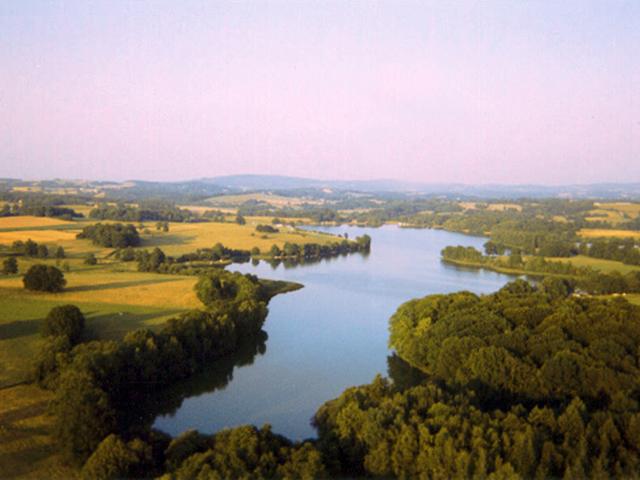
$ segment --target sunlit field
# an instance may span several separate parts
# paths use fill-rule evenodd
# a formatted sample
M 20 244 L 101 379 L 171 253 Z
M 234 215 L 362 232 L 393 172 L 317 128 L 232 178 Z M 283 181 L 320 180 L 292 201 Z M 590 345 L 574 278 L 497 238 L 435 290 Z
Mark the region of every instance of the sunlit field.
M 159 247 L 169 255 L 178 255 L 194 251 L 200 248 L 211 248 L 218 242 L 230 248 L 249 250 L 254 247 L 258 247 L 262 251 L 268 251 L 274 243 L 280 247 L 286 242 L 302 244 L 307 243 L 316 243 L 323 244 L 336 241 L 336 237 L 318 233 L 301 231 L 288 226 L 280 227 L 279 233 L 266 233 L 256 232 L 255 227 L 261 223 L 270 223 L 270 218 L 258 218 L 252 217 L 247 219 L 247 225 L 239 225 L 235 223 L 172 223 L 168 233 L 152 231 L 150 235 L 143 235 L 143 247 Z
M 11 229 L 15 229 L 37 227 L 48 227 L 64 225 L 72 225 L 73 222 L 47 217 L 25 216 L 11 216 L 7 217 L 0 217 L 0 230 Z
M 640 231 L 627 230 L 605 229 L 582 229 L 579 231 L 579 235 L 585 238 L 640 238 Z
M 573 257 L 552 257 L 548 260 L 568 262 L 580 267 L 588 267 L 607 273 L 617 271 L 623 274 L 633 271 L 640 270 L 640 266 L 628 265 L 617 261 L 594 258 L 581 255 Z

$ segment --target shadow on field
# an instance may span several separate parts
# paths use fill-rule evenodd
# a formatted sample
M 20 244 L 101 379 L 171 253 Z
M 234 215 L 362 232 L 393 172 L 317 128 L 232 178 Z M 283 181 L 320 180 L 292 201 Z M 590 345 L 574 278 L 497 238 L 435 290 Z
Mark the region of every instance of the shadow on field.
M 140 314 L 123 311 L 106 314 L 94 315 L 97 312 L 84 312 L 87 319 L 85 335 L 85 340 L 119 340 L 128 332 L 143 328 L 154 329 L 159 328 L 162 324 L 156 325 L 146 325 L 146 321 L 160 317 L 169 317 L 185 311 L 178 309 L 172 309 Z
M 69 287 L 65 289 L 65 292 L 78 292 L 91 291 L 106 290 L 124 288 L 169 282 L 173 282 L 177 280 L 177 278 L 155 278 L 153 279 L 117 282 L 98 284 L 75 286 Z
M 6 340 L 35 334 L 39 332 L 40 325 L 42 325 L 43 319 L 35 319 L 33 320 L 15 321 L 8 323 L 0 324 L 0 340 Z
M 195 235 L 175 234 L 168 233 L 170 234 L 155 235 L 151 237 L 142 237 L 142 247 L 151 247 L 167 245 L 184 245 L 189 243 L 193 241 L 196 237 Z M 212 242 L 212 246 L 216 242 Z

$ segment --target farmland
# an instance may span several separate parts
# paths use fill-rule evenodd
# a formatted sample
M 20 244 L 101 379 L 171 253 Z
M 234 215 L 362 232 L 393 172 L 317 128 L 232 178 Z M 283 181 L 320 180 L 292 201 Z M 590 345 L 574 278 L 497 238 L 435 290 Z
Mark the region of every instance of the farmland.
M 573 257 L 550 257 L 549 260 L 567 262 L 579 267 L 588 267 L 607 273 L 615 271 L 625 274 L 632 271 L 636 271 L 640 270 L 639 266 L 628 265 L 617 261 L 594 258 L 582 255 L 578 255 Z
M 178 313 L 202 306 L 192 290 L 197 278 L 191 276 L 169 275 L 137 272 L 135 263 L 120 262 L 110 257 L 113 249 L 96 246 L 86 239 L 75 239 L 76 234 L 85 226 L 97 222 L 88 220 L 69 222 L 43 217 L 0 217 L 0 244 L 7 246 L 17 240 L 25 241 L 29 238 L 48 247 L 63 246 L 68 257 L 62 260 L 18 257 L 19 274 L 0 277 L 0 387 L 24 381 L 28 378 L 32 360 L 42 343 L 39 327 L 50 309 L 56 305 L 73 303 L 78 306 L 87 318 L 87 333 L 90 338 L 117 339 L 128 331 L 141 327 L 154 328 Z M 274 243 L 281 247 L 287 242 L 303 244 L 311 242 L 322 244 L 337 240 L 334 236 L 318 233 L 301 231 L 290 227 L 280 227 L 280 232 L 264 234 L 255 231 L 256 224 L 272 222 L 270 218 L 249 217 L 245 226 L 234 223 L 170 223 L 169 233 L 157 231 L 152 222 L 144 223 L 141 249 L 159 247 L 169 255 L 178 255 L 195 251 L 200 248 L 210 248 L 219 242 L 230 248 L 248 250 L 255 246 L 266 252 Z M 66 288 L 62 293 L 32 293 L 23 288 L 21 275 L 31 266 L 38 263 L 64 265 L 71 271 L 65 272 Z M 98 259 L 98 265 L 91 266 L 84 264 L 84 255 L 92 252 Z
M 627 230 L 609 229 L 582 229 L 578 232 L 580 236 L 586 238 L 640 238 L 640 231 Z

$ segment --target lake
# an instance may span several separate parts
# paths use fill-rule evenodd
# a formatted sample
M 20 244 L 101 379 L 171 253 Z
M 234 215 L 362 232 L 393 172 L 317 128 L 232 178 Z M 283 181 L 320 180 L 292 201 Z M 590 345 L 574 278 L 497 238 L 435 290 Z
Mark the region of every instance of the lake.
M 389 318 L 402 302 L 429 294 L 468 290 L 479 294 L 497 290 L 513 277 L 491 271 L 464 269 L 440 262 L 440 250 L 448 245 L 466 245 L 481 249 L 486 239 L 439 230 L 398 228 L 394 225 L 377 228 L 339 227 L 314 227 L 314 229 L 337 234 L 348 233 L 350 239 L 365 233 L 373 238 L 370 255 L 353 254 L 306 265 L 288 268 L 281 265 L 275 268 L 264 262 L 232 265 L 229 269 L 274 279 L 304 283 L 304 289 L 275 297 L 270 302 L 264 337 L 247 343 L 239 352 L 192 379 L 175 386 L 157 406 L 154 427 L 175 435 L 192 428 L 207 433 L 245 424 L 260 426 L 269 422 L 275 432 L 296 440 L 316 436 L 310 420 L 320 405 L 337 396 L 347 387 L 371 382 L 376 374 L 387 374 L 387 357 L 392 353 L 387 347 Z

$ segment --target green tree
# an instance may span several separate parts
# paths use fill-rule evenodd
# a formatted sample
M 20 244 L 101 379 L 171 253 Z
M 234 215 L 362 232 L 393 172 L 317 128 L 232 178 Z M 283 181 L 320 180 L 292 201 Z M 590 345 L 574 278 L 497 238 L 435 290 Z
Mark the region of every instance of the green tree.
M 84 264 L 89 265 L 95 265 L 98 263 L 97 259 L 93 253 L 88 253 L 85 258 L 84 263 Z
M 7 275 L 14 274 L 18 273 L 18 263 L 16 258 L 12 256 L 6 258 L 3 262 L 3 268 L 2 272 Z
M 85 325 L 85 319 L 82 313 L 78 307 L 74 305 L 63 305 L 52 308 L 45 319 L 42 330 L 43 336 L 67 336 L 73 344 L 77 343 L 83 333 Z
M 240 225 L 245 225 L 246 223 L 246 221 L 243 215 L 238 214 L 235 219 L 236 223 Z
M 23 284 L 26 289 L 35 291 L 60 292 L 66 284 L 63 273 L 57 267 L 38 264 L 29 268 L 23 278 Z
M 55 251 L 55 258 L 60 259 L 62 259 L 66 257 L 65 251 L 63 247 L 59 245 Z
M 82 469 L 81 476 L 88 480 L 108 480 L 124 478 L 138 478 L 149 477 L 149 470 L 152 466 L 152 454 L 151 447 L 138 438 L 126 443 L 114 434 L 109 434 L 98 446 L 88 459 Z
M 39 244 L 37 247 L 37 255 L 35 255 L 39 258 L 48 258 L 49 254 L 49 252 L 47 246 L 43 244 Z

